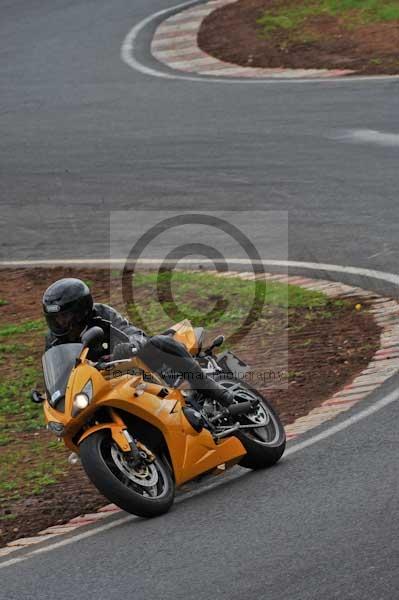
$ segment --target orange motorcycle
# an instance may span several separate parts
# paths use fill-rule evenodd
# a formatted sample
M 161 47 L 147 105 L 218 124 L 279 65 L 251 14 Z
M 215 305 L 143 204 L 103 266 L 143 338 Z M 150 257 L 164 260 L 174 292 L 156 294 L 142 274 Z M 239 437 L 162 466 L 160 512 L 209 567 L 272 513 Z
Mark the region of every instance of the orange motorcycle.
M 217 337 L 208 349 L 202 350 L 203 328 L 195 328 L 186 320 L 173 326 L 171 332 L 174 338 L 185 345 L 204 371 L 239 397 L 239 401 L 226 408 L 192 391 L 186 383 L 168 383 L 157 374 L 150 373 L 137 357 L 126 360 L 94 363 L 87 358 L 91 344 L 98 343 L 104 332 L 94 326 L 82 335 L 81 342 L 58 345 L 46 351 L 42 359 L 46 393 L 44 398 L 38 391 L 32 392 L 32 401 L 43 404 L 47 426 L 80 460 L 89 478 L 103 495 L 124 510 L 143 517 L 153 517 L 166 512 L 173 504 L 175 489 L 188 481 L 216 471 L 222 464 L 225 469 L 237 464 L 252 469 L 269 467 L 278 461 L 285 449 L 285 432 L 277 413 L 266 399 L 244 381 L 236 369 L 244 369 L 243 363 L 229 351 L 216 356 L 214 350 L 223 343 L 223 336 Z

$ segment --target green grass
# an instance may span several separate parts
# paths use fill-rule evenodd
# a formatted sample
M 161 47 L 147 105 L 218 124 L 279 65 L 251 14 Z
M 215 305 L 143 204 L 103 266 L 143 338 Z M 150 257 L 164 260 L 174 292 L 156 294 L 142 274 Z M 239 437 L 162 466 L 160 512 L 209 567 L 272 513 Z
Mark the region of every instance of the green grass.
M 7 355 L 16 354 L 27 348 L 28 347 L 24 344 L 6 344 L 0 343 L 0 355 L 4 354 Z
M 9 303 L 5 300 L 0 298 L 0 306 L 4 306 L 8 304 Z
M 260 305 L 264 304 L 265 310 L 296 308 L 302 307 L 310 309 L 324 306 L 329 300 L 325 295 L 295 286 L 289 286 L 276 282 L 259 282 L 256 288 L 253 281 L 248 281 L 237 278 L 224 278 L 205 273 L 191 273 L 175 272 L 169 282 L 169 274 L 139 273 L 134 276 L 133 291 L 133 302 L 129 307 L 129 315 L 133 323 L 139 324 L 149 333 L 154 334 L 185 318 L 189 319 L 194 326 L 203 326 L 207 328 L 218 326 L 234 328 L 245 319 L 254 302 L 255 296 L 259 301 Z M 172 298 L 167 294 L 170 288 Z
M 8 521 L 12 521 L 16 519 L 17 517 L 17 515 L 12 513 L 8 514 L 5 514 L 1 516 L 0 517 L 0 522 L 2 521 L 6 522 Z
M 29 444 L 25 443 L 15 448 L 10 448 L 2 451 L 2 457 L 0 461 L 0 506 L 4 505 L 10 501 L 19 499 L 21 491 L 25 497 L 34 494 L 39 494 L 46 486 L 56 482 L 59 477 L 65 470 L 63 464 L 65 459 L 63 455 L 54 454 L 51 458 L 51 460 L 43 458 L 43 454 L 46 452 L 47 444 L 36 440 Z
M 309 18 L 326 15 L 343 18 L 349 27 L 374 23 L 379 23 L 399 20 L 399 4 L 398 0 L 307 0 L 300 2 L 296 2 L 291 5 L 264 12 L 257 22 L 262 28 L 263 34 L 267 35 L 277 30 L 295 30 L 303 26 Z
M 0 326 L 0 338 L 5 338 L 22 334 L 30 332 L 38 331 L 45 332 L 45 325 L 42 318 L 38 320 L 27 321 L 20 324 L 13 324 Z
M 44 423 L 42 411 L 39 407 L 30 401 L 30 392 L 42 379 L 41 372 L 36 368 L 32 366 L 16 370 L 15 377 L 10 377 L 0 382 L 0 425 L 3 435 L 10 437 L 10 432 L 22 432 L 33 431 L 41 428 Z
M 10 443 L 12 440 L 11 436 L 8 435 L 2 432 L 0 432 L 0 446 L 4 446 Z

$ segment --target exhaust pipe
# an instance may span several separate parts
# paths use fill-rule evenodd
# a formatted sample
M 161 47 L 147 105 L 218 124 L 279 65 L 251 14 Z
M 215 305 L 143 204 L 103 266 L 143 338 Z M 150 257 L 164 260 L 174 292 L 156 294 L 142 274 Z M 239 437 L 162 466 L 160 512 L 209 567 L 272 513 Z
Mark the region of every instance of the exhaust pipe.
M 233 404 L 227 407 L 227 410 L 231 416 L 237 416 L 235 415 L 245 414 L 251 411 L 255 408 L 256 405 L 257 404 L 251 401 L 244 401 L 246 402 L 242 402 L 235 404 Z
M 217 433 L 213 435 L 214 439 L 218 441 L 219 440 L 223 438 L 227 437 L 233 434 L 240 429 L 240 424 L 236 423 L 234 426 L 219 433 Z

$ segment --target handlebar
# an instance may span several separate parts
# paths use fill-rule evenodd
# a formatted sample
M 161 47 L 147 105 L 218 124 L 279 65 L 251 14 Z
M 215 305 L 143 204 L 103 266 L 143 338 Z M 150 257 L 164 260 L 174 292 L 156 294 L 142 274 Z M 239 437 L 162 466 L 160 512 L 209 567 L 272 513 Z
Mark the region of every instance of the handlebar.
M 132 348 L 132 353 L 131 357 L 123 359 L 103 361 L 101 360 L 96 363 L 93 364 L 94 367 L 99 370 L 104 370 L 111 367 L 116 365 L 130 363 L 135 357 L 138 351 L 137 348 Z M 106 358 L 112 358 L 112 354 L 110 356 Z
M 99 361 L 93 365 L 96 369 L 100 370 L 104 370 L 113 366 L 123 363 L 130 363 L 133 357 L 131 358 L 105 362 Z
M 160 333 L 159 335 L 166 336 L 172 336 L 176 334 L 176 330 L 170 328 L 165 331 Z

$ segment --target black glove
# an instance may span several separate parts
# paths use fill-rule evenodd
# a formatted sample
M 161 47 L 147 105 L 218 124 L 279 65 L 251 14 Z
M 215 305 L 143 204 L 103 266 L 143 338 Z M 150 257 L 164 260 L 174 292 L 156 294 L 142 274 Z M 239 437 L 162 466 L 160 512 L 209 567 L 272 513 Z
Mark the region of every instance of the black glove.
M 134 345 L 131 342 L 119 343 L 116 347 L 115 347 L 111 356 L 111 361 L 117 361 L 119 360 L 130 359 L 137 351 Z

